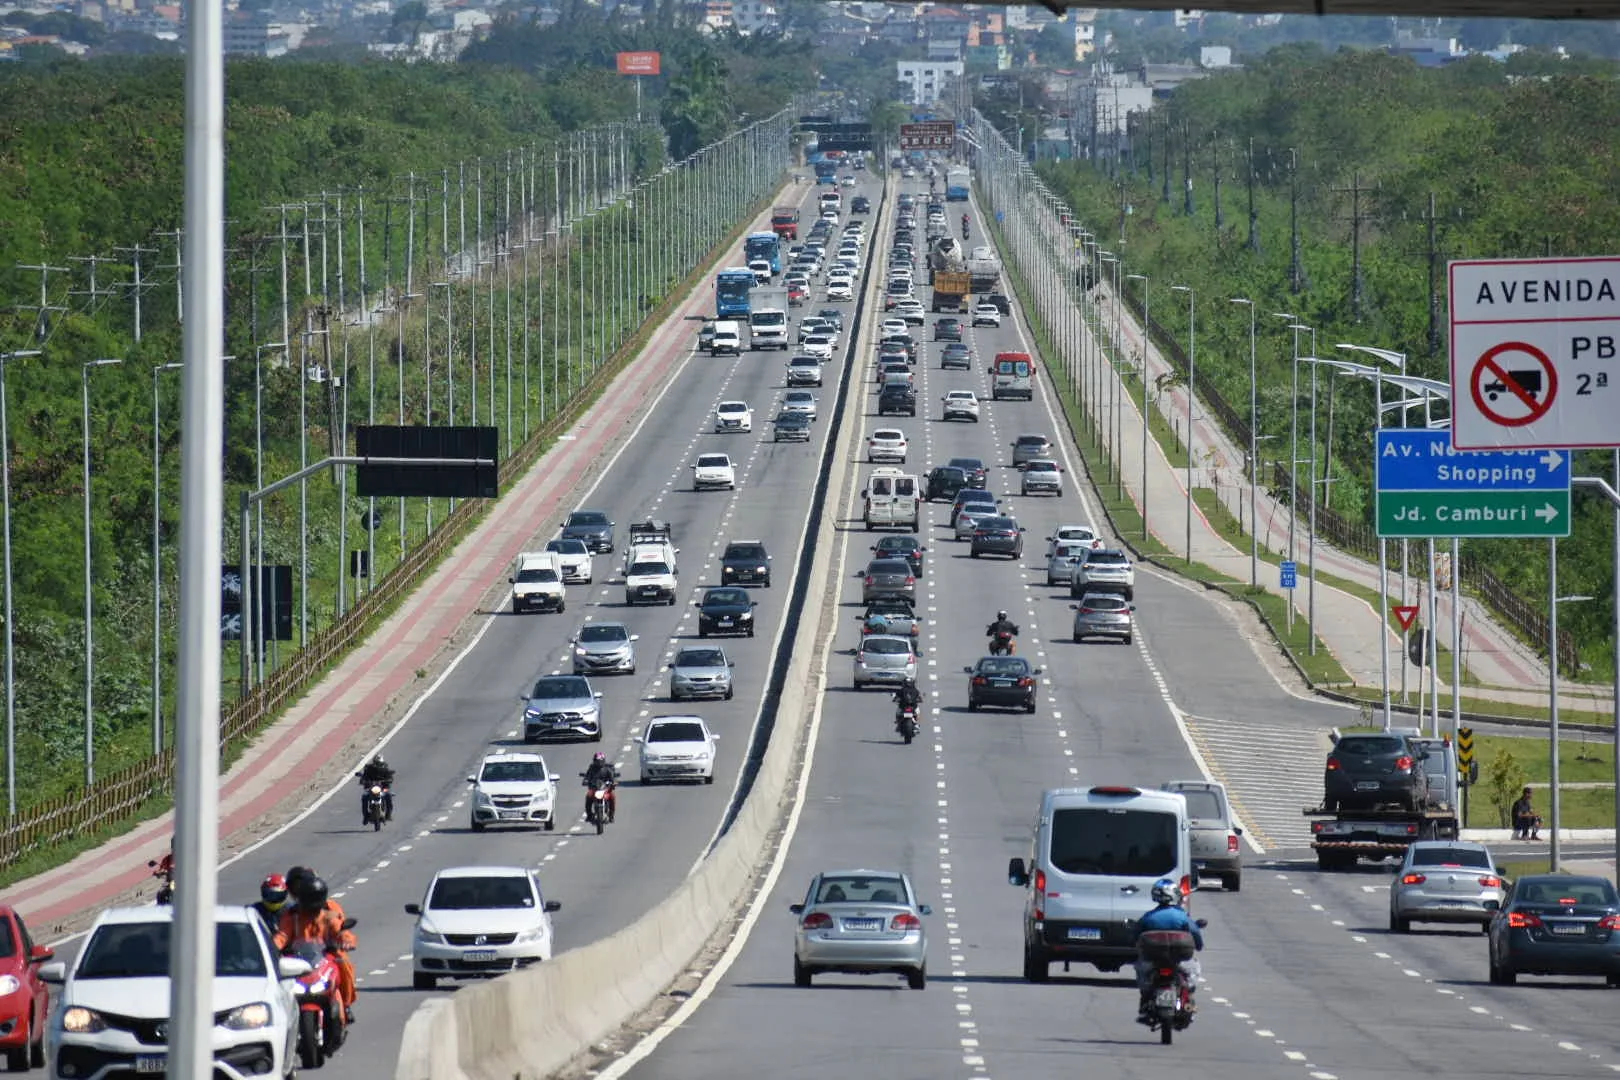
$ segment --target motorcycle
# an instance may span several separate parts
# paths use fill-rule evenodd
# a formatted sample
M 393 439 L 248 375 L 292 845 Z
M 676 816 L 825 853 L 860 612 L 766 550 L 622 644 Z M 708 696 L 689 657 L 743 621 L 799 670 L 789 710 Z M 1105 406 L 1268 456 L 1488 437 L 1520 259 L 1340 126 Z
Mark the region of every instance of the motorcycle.
M 336 993 L 339 976 L 339 958 L 316 942 L 300 941 L 289 946 L 284 955 L 304 960 L 311 970 L 296 979 L 295 997 L 299 1011 L 297 1050 L 301 1068 L 318 1068 L 341 1048 L 346 1038 L 344 1011 Z M 346 918 L 343 924 L 345 931 L 357 924 L 355 918 Z
M 970 229 L 969 219 L 964 215 L 961 225 L 962 237 L 965 242 L 969 239 Z
M 598 835 L 602 834 L 609 819 L 609 797 L 615 786 L 612 781 L 589 784 L 586 814 L 587 823 L 594 825 Z
M 919 731 L 919 726 L 916 707 L 911 705 L 903 705 L 898 707 L 895 722 L 896 730 L 901 736 L 905 744 L 911 744 Z
M 383 824 L 392 818 L 388 803 L 391 789 L 388 785 L 373 784 L 366 790 L 363 800 L 363 810 L 362 825 L 372 825 L 374 831 L 379 831 Z
M 155 860 L 149 860 L 148 865 L 151 870 L 151 876 L 161 880 L 161 884 L 155 897 L 155 903 L 159 905 L 172 905 L 174 900 L 174 886 L 172 866 L 166 866 Z
M 1016 644 L 1014 635 L 1011 631 L 1001 630 L 996 632 L 991 636 L 989 651 L 991 655 L 1013 655 L 1016 651 Z
M 1194 987 L 1182 971 L 1181 964 L 1194 957 L 1196 949 L 1193 934 L 1182 931 L 1149 931 L 1141 934 L 1138 943 L 1139 955 L 1154 965 L 1153 976 L 1149 995 L 1150 1005 L 1142 1019 L 1150 1029 L 1159 1031 L 1161 1044 L 1172 1044 L 1174 1031 L 1184 1030 L 1192 1023 L 1195 1013 L 1192 1001 Z M 1203 928 L 1207 921 L 1200 919 L 1196 924 Z

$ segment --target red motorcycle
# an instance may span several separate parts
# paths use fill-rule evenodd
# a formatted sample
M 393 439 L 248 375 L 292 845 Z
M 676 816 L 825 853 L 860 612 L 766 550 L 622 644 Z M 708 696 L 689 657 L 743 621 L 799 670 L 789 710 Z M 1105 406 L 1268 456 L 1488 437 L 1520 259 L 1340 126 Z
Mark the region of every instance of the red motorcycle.
M 301 1068 L 318 1068 L 343 1045 L 346 1037 L 346 1026 L 343 1007 L 337 995 L 341 963 L 336 952 L 325 949 L 317 942 L 301 941 L 290 945 L 283 955 L 303 960 L 310 965 L 310 971 L 296 978 L 295 996 L 299 1011 L 298 1052 Z M 348 917 L 343 924 L 345 930 L 352 928 L 357 920 Z
M 1014 633 L 1008 630 L 998 630 L 991 637 L 989 648 L 990 655 L 1013 655 L 1016 651 L 1016 645 Z
M 1194 988 L 1181 969 L 1181 964 L 1195 956 L 1195 940 L 1191 933 L 1180 931 L 1149 931 L 1141 934 L 1138 943 L 1139 955 L 1154 965 L 1149 1007 L 1142 1019 L 1150 1029 L 1159 1031 L 1162 1044 L 1172 1044 L 1174 1031 L 1184 1030 L 1192 1023 L 1194 1012 L 1192 1001 Z M 1196 920 L 1201 927 L 1205 920 Z

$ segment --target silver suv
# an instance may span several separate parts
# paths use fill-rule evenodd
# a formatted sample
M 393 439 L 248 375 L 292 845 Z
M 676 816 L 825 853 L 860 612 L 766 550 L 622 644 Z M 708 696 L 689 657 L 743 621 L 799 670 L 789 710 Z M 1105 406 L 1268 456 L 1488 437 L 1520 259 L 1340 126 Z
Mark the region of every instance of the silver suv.
M 1012 445 L 1012 464 L 1016 467 L 1021 467 L 1034 460 L 1051 458 L 1053 450 L 1050 440 L 1042 434 L 1020 434 Z
M 551 675 L 539 678 L 530 693 L 519 697 L 523 707 L 523 738 L 526 743 L 552 739 L 586 738 L 591 741 L 601 741 L 600 703 L 601 693 L 594 690 L 586 677 L 578 675 Z

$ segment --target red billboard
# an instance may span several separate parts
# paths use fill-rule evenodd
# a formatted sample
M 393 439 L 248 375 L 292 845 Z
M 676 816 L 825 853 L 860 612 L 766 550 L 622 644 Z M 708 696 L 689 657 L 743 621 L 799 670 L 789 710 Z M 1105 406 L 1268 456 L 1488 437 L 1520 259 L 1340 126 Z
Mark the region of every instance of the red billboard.
M 617 52 L 617 73 L 624 75 L 634 75 L 641 76 L 661 74 L 661 54 L 657 51 Z

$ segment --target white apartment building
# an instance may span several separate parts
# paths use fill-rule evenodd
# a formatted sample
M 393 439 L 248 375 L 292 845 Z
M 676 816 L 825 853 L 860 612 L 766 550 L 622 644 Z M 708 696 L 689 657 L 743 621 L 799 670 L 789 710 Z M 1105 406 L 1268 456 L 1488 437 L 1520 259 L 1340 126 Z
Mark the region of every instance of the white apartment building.
M 908 87 L 910 104 L 917 106 L 937 103 L 949 80 L 962 78 L 964 71 L 963 61 L 903 60 L 896 63 L 898 80 Z

